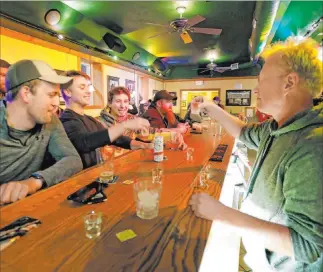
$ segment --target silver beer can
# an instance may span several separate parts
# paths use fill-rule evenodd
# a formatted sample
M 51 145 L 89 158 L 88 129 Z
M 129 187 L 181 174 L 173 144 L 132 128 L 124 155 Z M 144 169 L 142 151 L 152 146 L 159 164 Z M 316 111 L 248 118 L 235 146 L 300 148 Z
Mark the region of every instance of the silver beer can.
M 154 139 L 154 161 L 159 162 L 163 161 L 163 136 L 156 136 Z

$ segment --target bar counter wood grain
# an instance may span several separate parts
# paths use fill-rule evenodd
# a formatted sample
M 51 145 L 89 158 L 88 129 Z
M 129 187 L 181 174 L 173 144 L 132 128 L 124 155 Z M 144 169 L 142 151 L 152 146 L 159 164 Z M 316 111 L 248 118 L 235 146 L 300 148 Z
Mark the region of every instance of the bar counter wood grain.
M 132 185 L 123 185 L 122 180 L 151 176 L 151 169 L 158 165 L 152 161 L 152 155 L 146 151 L 131 152 L 115 160 L 116 173 L 119 177 L 119 182 L 108 187 L 105 191 L 108 198 L 107 202 L 94 205 L 76 205 L 66 200 L 68 195 L 97 178 L 103 167 L 99 166 L 84 171 L 68 180 L 18 202 L 1 208 L 0 213 L 0 223 L 1 227 L 22 216 L 29 216 L 42 220 L 41 225 L 0 253 L 0 271 L 92 271 L 106 271 L 110 272 L 129 271 L 198 271 L 212 222 L 195 217 L 191 210 L 187 205 L 193 191 L 192 182 L 198 178 L 198 173 L 207 162 L 219 143 L 229 144 L 223 163 L 212 162 L 212 175 L 210 179 L 208 193 L 218 199 L 220 195 L 234 140 L 231 136 L 226 135 L 220 139 L 207 134 L 187 136 L 185 140 L 189 146 L 195 148 L 194 162 L 186 162 L 186 151 L 165 151 L 168 160 L 159 164 L 164 170 L 163 190 L 161 196 L 159 216 L 151 220 L 142 220 L 136 216 Z M 103 222 L 101 236 L 93 240 L 86 239 L 84 230 L 83 215 L 92 210 L 103 212 Z M 116 237 L 116 233 L 130 228 L 137 234 L 137 238 L 121 243 Z

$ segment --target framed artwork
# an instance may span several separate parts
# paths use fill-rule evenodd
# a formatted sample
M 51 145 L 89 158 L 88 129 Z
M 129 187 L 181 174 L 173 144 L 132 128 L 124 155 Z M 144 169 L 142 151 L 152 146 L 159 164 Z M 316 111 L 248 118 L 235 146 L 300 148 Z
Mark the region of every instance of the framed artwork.
M 251 104 L 251 90 L 227 90 L 226 93 L 226 106 L 250 106 Z
M 135 91 L 135 81 L 126 79 L 125 82 L 125 86 L 130 92 L 132 95 Z
M 107 81 L 108 79 L 108 92 L 113 88 L 119 86 L 119 77 L 108 76 Z
M 170 92 L 168 93 L 176 97 L 177 95 L 177 93 L 175 92 Z M 177 105 L 177 100 L 173 100 L 172 102 L 174 107 L 175 106 Z
M 187 102 L 185 100 L 181 102 L 181 106 L 182 108 L 186 108 L 187 106 Z
M 125 86 L 130 92 L 131 100 L 131 104 L 135 104 L 136 94 L 135 86 L 136 82 L 135 81 L 126 79 L 125 82 Z

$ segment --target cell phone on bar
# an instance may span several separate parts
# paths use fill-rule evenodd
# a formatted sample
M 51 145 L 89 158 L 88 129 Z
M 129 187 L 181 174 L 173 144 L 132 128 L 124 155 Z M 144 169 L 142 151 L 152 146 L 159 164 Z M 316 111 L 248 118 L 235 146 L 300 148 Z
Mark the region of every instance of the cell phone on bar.
M 108 184 L 104 184 L 97 181 L 95 181 L 83 187 L 77 191 L 67 197 L 67 200 L 69 200 L 82 204 L 93 204 L 103 202 L 107 200 L 107 198 L 103 191 L 103 189 L 108 187 Z

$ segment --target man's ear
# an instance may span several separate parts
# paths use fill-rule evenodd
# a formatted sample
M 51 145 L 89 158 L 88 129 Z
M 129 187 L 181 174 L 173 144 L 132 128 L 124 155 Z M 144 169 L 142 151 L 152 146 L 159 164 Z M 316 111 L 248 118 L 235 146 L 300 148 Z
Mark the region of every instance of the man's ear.
M 294 72 L 289 74 L 288 74 L 285 79 L 284 86 L 284 92 L 287 93 L 296 87 L 299 83 L 300 79 L 298 74 Z
M 21 98 L 24 103 L 29 104 L 30 102 L 31 97 L 33 94 L 31 92 L 29 87 L 27 86 L 22 86 L 18 92 L 18 96 Z
M 156 103 L 157 106 L 160 107 L 162 106 L 162 104 L 161 100 L 158 100 Z
M 72 93 L 70 89 L 63 89 L 63 92 L 65 96 L 71 98 L 72 97 Z

